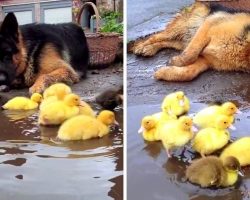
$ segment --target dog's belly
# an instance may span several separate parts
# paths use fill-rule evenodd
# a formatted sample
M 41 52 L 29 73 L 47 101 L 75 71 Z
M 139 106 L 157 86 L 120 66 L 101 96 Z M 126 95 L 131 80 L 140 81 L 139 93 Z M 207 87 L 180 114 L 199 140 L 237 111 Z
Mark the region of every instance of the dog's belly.
M 247 53 L 247 45 L 245 41 L 240 41 L 240 40 L 236 38 L 232 38 L 225 40 L 223 38 L 219 38 L 222 40 L 217 39 L 214 41 L 212 40 L 208 46 L 203 50 L 202 54 L 208 61 L 213 69 L 220 70 L 233 71 L 237 70 L 238 71 L 249 71 L 250 73 L 250 65 L 249 61 L 250 59 L 248 54 Z

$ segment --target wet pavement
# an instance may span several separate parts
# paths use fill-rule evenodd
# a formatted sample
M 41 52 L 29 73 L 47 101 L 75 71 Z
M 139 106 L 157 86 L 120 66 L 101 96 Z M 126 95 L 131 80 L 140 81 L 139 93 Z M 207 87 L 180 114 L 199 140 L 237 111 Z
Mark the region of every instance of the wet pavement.
M 235 72 L 222 72 L 208 71 L 201 75 L 193 81 L 180 83 L 172 82 L 156 81 L 153 77 L 154 70 L 160 65 L 167 64 L 170 58 L 180 53 L 173 50 L 163 50 L 153 57 L 149 58 L 140 57 L 130 54 L 128 56 L 127 77 L 128 109 L 128 129 L 127 153 L 128 161 L 128 199 L 137 199 L 152 200 L 150 199 L 165 200 L 231 200 L 250 199 L 250 169 L 244 168 L 245 176 L 242 181 L 237 184 L 236 188 L 216 189 L 202 189 L 184 181 L 183 178 L 186 166 L 190 163 L 186 162 L 196 156 L 189 148 L 185 153 L 185 157 L 180 158 L 177 151 L 173 159 L 168 159 L 162 145 L 158 142 L 150 143 L 144 142 L 141 136 L 137 134 L 140 124 L 141 118 L 146 115 L 160 111 L 160 105 L 165 95 L 174 91 L 179 90 L 184 91 L 191 101 L 191 109 L 190 113 L 194 113 L 208 105 L 217 102 L 233 101 L 238 105 L 243 114 L 236 117 L 236 131 L 231 132 L 232 140 L 249 134 L 250 109 L 250 75 L 245 73 Z M 129 40 L 133 40 L 139 37 L 164 29 L 165 23 L 169 21 L 177 9 L 194 1 L 176 1 L 165 0 L 157 1 L 142 1 L 134 2 L 134 8 L 140 7 L 140 9 L 129 9 L 128 16 L 132 13 L 132 17 L 128 19 L 128 36 Z M 133 19 L 136 23 L 132 22 L 130 23 L 129 19 Z M 151 13 L 154 17 L 150 17 Z M 137 22 L 135 18 L 139 18 Z M 127 1 L 132 3 L 132 0 Z M 157 10 L 160 6 L 159 12 Z M 166 5 L 164 10 L 164 4 Z M 157 9 L 151 9 L 153 7 Z
M 0 186 L 1 200 L 43 200 L 58 199 L 65 200 L 74 199 L 78 200 L 87 199 L 114 199 L 121 200 L 123 196 L 123 109 L 119 106 L 115 111 L 117 121 L 120 123 L 120 127 L 113 127 L 110 134 L 100 139 L 94 139 L 86 141 L 62 142 L 56 138 L 58 127 L 42 127 L 37 124 L 38 111 L 19 112 L 9 111 L 0 111 L 0 117 L 1 121 L 0 126 Z M 72 87 L 73 91 L 80 95 L 82 99 L 90 103 L 97 112 L 102 109 L 93 102 L 94 97 L 107 88 L 118 88 L 122 83 L 122 67 L 117 65 L 107 69 L 96 71 L 89 71 L 89 75 L 87 79 L 80 82 Z M 5 94 L 0 94 L 1 96 L 10 97 L 20 95 L 28 95 L 28 89 L 13 91 Z

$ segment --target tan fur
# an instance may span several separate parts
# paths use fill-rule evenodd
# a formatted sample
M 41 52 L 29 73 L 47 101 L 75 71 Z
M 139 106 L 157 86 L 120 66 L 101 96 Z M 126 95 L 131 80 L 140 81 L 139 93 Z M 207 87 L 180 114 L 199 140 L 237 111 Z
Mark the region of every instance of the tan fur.
M 22 40 L 22 35 L 20 33 L 20 29 L 18 32 L 18 40 L 19 42 L 17 43 L 17 47 L 19 50 L 19 52 L 18 53 L 13 55 L 12 60 L 13 58 L 13 64 L 14 62 L 15 66 L 17 66 L 16 72 L 16 76 L 17 76 L 24 72 L 24 71 L 26 67 L 27 54 L 26 49 L 24 46 L 23 39 Z
M 77 74 L 71 67 L 68 63 L 64 61 L 54 48 L 52 44 L 47 44 L 47 45 L 43 50 L 40 57 L 40 68 L 39 72 L 40 73 L 35 76 L 32 70 L 32 67 L 28 67 L 25 72 L 24 76 L 26 85 L 31 86 L 30 91 L 31 93 L 44 91 L 45 88 L 56 82 L 65 82 L 69 84 L 71 84 L 75 83 L 79 81 L 79 78 Z
M 201 3 L 196 3 L 180 13 L 166 28 L 163 32 L 153 35 L 147 40 L 139 44 L 135 45 L 134 50 L 135 54 L 146 56 L 151 56 L 163 48 L 168 48 L 185 49 L 180 55 L 173 58 L 170 62 L 172 66 L 162 67 L 155 72 L 155 78 L 160 80 L 173 81 L 189 81 L 193 79 L 203 72 L 210 68 L 221 71 L 243 71 L 250 72 L 250 41 L 249 43 L 250 33 L 244 33 L 244 28 L 250 25 L 250 14 L 244 13 L 231 14 L 224 12 L 217 12 L 209 16 L 209 6 Z

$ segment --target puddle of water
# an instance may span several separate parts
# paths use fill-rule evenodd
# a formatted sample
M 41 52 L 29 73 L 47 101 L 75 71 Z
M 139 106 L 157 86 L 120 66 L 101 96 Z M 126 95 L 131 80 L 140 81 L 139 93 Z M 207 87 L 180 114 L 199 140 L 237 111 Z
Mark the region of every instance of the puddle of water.
M 245 167 L 244 171 L 245 177 L 234 187 L 222 189 L 203 189 L 188 182 L 183 181 L 185 170 L 188 164 L 186 161 L 197 156 L 193 154 L 191 148 L 185 151 L 185 155 L 182 159 L 177 156 L 181 153 L 176 151 L 174 158 L 168 159 L 161 142 L 145 142 L 141 136 L 137 132 L 139 128 L 142 117 L 160 111 L 160 105 L 138 105 L 128 107 L 128 128 L 127 153 L 128 165 L 127 169 L 128 179 L 128 199 L 159 200 L 240 200 L 245 200 L 250 199 L 250 169 Z M 244 136 L 249 135 L 248 129 L 250 121 L 250 109 L 244 108 L 243 114 L 236 116 L 235 127 L 236 125 L 237 130 L 231 132 L 232 139 Z M 193 102 L 189 114 L 194 113 L 207 106 L 210 102 L 205 103 Z
M 24 200 L 35 200 L 55 199 L 66 200 L 77 199 L 82 200 L 83 198 L 90 199 L 122 199 L 123 181 L 123 134 L 122 130 L 123 124 L 123 110 L 120 108 L 115 111 L 117 121 L 120 123 L 120 127 L 114 128 L 110 134 L 100 139 L 94 139 L 86 141 L 65 142 L 59 141 L 56 137 L 58 127 L 40 127 L 37 123 L 37 111 L 24 112 L 0 111 L 0 116 L 1 120 L 0 127 L 0 172 L 0 186 L 1 200 L 13 199 Z

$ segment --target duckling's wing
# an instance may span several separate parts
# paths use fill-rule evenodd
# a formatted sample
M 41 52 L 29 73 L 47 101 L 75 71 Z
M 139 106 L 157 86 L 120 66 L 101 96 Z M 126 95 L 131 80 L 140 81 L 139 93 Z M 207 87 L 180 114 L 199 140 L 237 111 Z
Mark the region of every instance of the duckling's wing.
M 220 181 L 220 177 L 218 173 L 218 169 L 217 166 L 212 163 L 206 163 L 198 162 L 200 163 L 195 163 L 187 168 L 186 175 L 187 178 L 193 183 L 198 184 L 202 187 L 209 187 L 214 185 L 218 185 Z
M 14 110 L 19 109 L 23 109 L 25 108 L 27 103 L 30 101 L 31 101 L 31 100 L 25 97 L 16 97 L 12 99 L 7 102 L 3 107 L 5 109 L 12 109 Z

